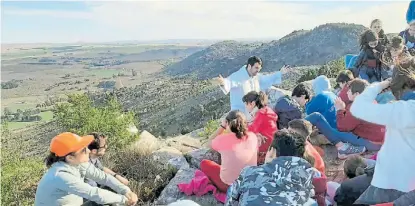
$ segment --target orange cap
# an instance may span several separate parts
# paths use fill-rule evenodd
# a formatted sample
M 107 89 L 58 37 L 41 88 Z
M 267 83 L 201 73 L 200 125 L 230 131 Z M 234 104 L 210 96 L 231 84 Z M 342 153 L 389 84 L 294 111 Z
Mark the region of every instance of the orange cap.
M 54 137 L 51 142 L 50 147 L 50 151 L 56 155 L 56 156 L 63 157 L 69 154 L 69 153 L 76 152 L 83 148 L 87 147 L 94 139 L 95 138 L 91 135 L 81 137 L 73 133 L 68 132 L 64 132 Z

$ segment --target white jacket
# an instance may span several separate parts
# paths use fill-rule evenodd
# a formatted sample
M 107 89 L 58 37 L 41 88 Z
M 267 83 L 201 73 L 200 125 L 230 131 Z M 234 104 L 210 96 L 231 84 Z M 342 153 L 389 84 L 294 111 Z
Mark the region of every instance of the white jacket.
M 415 189 L 415 100 L 402 101 L 398 101 L 386 104 L 375 104 L 373 103 L 377 95 L 381 92 L 382 88 L 378 83 L 374 83 L 366 88 L 364 92 L 355 99 L 350 110 L 352 114 L 356 117 L 369 122 L 386 126 L 386 132 L 384 144 L 378 153 L 377 158 L 374 176 L 371 184 L 376 187 L 383 189 L 394 189 L 403 192 L 408 192 Z

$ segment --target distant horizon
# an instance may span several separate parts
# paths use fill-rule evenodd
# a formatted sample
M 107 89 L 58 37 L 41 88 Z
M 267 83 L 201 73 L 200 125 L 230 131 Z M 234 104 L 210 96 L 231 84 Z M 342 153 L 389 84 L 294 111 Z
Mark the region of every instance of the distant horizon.
M 256 0 L 252 2 L 234 1 L 196 1 L 106 1 L 102 2 L 96 1 L 2 1 L 2 31 L 1 42 L 9 44 L 46 43 L 50 44 L 55 43 L 60 44 L 82 42 L 93 43 L 127 41 L 156 41 L 172 39 L 196 39 L 217 40 L 258 39 L 277 39 L 295 30 L 309 30 L 317 26 L 331 22 L 339 22 L 359 24 L 369 27 L 371 21 L 377 18 L 382 20 L 385 33 L 395 33 L 403 30 L 407 27 L 405 15 L 410 1 L 356 1 L 352 2 L 338 1 L 288 1 Z

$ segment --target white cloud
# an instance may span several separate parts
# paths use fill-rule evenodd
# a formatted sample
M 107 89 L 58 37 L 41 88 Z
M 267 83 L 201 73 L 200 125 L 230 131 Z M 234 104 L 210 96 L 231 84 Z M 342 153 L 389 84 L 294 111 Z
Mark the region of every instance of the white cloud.
M 318 8 L 311 1 L 306 2 L 234 1 L 139 1 L 87 2 L 91 11 L 83 12 L 68 12 L 39 10 L 29 11 L 10 10 L 5 12 L 12 15 L 28 15 L 33 16 L 40 15 L 53 17 L 87 19 L 96 22 L 101 28 L 105 27 L 111 38 L 119 37 L 138 40 L 161 39 L 200 38 L 230 39 L 241 38 L 280 37 L 298 29 L 311 29 L 321 24 L 337 22 L 355 23 L 369 26 L 371 20 L 377 18 L 383 20 L 385 32 L 398 32 L 406 27 L 405 14 L 409 2 L 383 2 L 378 5 L 375 1 L 372 7 L 362 9 L 352 5 L 359 5 L 358 1 L 342 8 L 330 7 L 330 9 Z M 94 39 L 92 35 L 84 38 L 88 39 Z

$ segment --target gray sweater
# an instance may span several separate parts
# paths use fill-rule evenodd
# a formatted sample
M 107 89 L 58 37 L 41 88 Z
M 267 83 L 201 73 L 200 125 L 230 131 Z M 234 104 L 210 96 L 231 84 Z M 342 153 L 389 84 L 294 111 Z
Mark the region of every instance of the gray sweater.
M 40 181 L 36 192 L 35 201 L 35 206 L 41 206 L 45 205 L 52 206 L 79 206 L 83 204 L 83 198 L 90 200 L 99 204 L 112 204 L 116 203 L 121 204 L 126 204 L 127 199 L 124 195 L 130 191 L 129 187 L 125 186 L 114 177 L 97 168 L 89 162 L 76 166 L 72 166 L 64 162 L 58 162 L 53 164 L 49 170 L 44 175 Z M 106 185 L 118 193 L 116 194 L 107 190 L 101 189 L 97 187 L 93 187 L 84 182 L 85 177 L 91 179 L 102 185 Z

